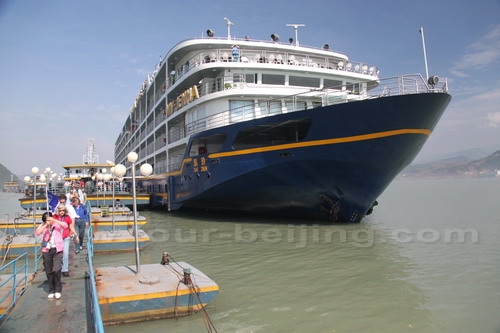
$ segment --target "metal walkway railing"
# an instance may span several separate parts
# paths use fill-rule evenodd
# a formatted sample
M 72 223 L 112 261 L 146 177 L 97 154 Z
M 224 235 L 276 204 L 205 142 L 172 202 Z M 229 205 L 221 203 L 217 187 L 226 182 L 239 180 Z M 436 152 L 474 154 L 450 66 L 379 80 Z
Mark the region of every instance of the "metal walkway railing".
M 19 297 L 25 292 L 28 285 L 28 256 L 26 252 L 18 257 L 12 260 L 8 263 L 0 267 L 0 275 L 7 271 L 9 275 L 5 278 L 0 279 L 0 290 L 8 290 L 0 299 L 0 324 L 5 318 L 5 317 L 16 304 Z
M 92 325 L 88 324 L 89 332 L 91 328 L 97 333 L 104 332 L 104 328 L 99 304 L 95 281 L 96 281 L 93 265 L 93 228 L 91 223 L 87 232 L 87 259 L 89 272 L 88 274 L 88 278 L 86 279 L 88 296 L 89 303 L 87 305 L 89 308 L 91 315 L 90 320 L 92 320 Z M 87 203 L 87 209 L 90 217 L 91 215 L 91 207 L 89 203 Z

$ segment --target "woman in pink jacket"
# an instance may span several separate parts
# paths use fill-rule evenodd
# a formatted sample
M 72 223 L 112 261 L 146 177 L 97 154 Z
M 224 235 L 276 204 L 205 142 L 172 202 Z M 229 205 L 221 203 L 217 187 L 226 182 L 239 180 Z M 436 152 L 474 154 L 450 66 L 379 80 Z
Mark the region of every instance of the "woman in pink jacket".
M 43 259 L 44 265 L 48 279 L 49 293 L 48 298 L 50 299 L 54 298 L 59 299 L 62 297 L 61 293 L 62 289 L 61 278 L 61 274 L 63 250 L 63 242 L 62 233 L 64 228 L 68 228 L 68 224 L 64 220 L 62 221 L 53 218 L 51 213 L 47 212 L 43 214 L 42 219 L 43 223 L 37 227 L 35 232 L 37 236 L 43 234 L 42 245 Z M 59 206 L 58 209 L 67 209 L 63 206 Z

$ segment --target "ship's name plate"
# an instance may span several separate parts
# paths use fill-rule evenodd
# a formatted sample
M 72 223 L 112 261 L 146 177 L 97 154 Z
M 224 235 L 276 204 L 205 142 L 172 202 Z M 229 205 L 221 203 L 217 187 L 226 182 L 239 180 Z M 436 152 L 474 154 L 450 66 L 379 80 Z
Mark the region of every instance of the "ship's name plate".
M 188 104 L 194 100 L 199 98 L 199 95 L 198 90 L 196 85 L 193 85 L 193 86 L 187 89 L 174 100 L 168 103 L 167 106 L 167 116 L 169 116 L 174 112 L 178 110 L 184 106 Z

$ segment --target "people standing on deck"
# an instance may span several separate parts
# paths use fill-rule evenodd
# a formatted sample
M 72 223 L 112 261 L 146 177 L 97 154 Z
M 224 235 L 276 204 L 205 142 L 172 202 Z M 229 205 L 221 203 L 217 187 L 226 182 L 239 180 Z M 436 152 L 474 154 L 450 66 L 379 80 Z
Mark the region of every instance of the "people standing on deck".
M 85 234 L 85 228 L 88 227 L 90 219 L 85 205 L 82 205 L 78 197 L 73 197 L 72 204 L 78 216 L 75 220 L 75 230 L 77 235 L 75 245 L 75 253 L 79 253 L 83 248 L 83 242 Z
M 71 181 L 70 183 L 67 179 L 64 184 L 66 194 L 67 193 L 69 193 L 71 186 Z
M 63 244 L 64 246 L 63 255 L 62 275 L 66 277 L 69 276 L 69 249 L 70 245 L 71 235 L 76 235 L 76 230 L 75 232 L 74 226 L 75 218 L 78 217 L 74 208 L 71 204 L 67 203 L 65 195 L 59 198 L 59 203 L 58 208 L 61 206 L 65 207 L 65 214 L 69 219 L 68 228 L 64 230 L 63 235 Z M 58 215 L 60 215 L 58 210 Z
M 87 197 L 87 195 L 84 188 L 82 187 L 79 191 L 79 196 L 80 202 L 82 205 L 86 205 Z
M 68 227 L 65 221 L 51 217 L 51 212 L 47 212 L 42 215 L 42 224 L 36 228 L 35 232 L 37 236 L 43 234 L 42 250 L 43 256 L 43 261 L 48 280 L 49 293 L 47 298 L 51 299 L 53 298 L 60 299 L 62 296 L 61 269 L 61 265 L 63 253 L 63 244 L 62 233 L 64 229 Z M 62 211 L 66 210 L 64 206 L 60 206 Z
M 232 46 L 232 56 L 233 62 L 239 62 L 239 56 L 240 52 L 239 50 L 239 46 L 235 44 L 235 45 Z

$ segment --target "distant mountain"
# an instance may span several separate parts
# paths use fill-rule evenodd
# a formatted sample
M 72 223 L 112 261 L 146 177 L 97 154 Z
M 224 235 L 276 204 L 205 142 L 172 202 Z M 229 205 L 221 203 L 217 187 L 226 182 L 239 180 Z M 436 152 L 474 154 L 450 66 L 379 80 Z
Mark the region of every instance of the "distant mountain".
M 459 156 L 445 159 L 433 162 L 418 164 L 412 164 L 406 168 L 401 172 L 400 177 L 419 178 L 430 178 L 453 177 L 485 177 L 498 175 L 498 170 L 500 170 L 500 150 L 488 156 L 473 160 L 471 160 L 465 156 Z
M 436 155 L 422 159 L 418 155 L 415 161 L 415 164 L 421 164 L 438 161 L 454 159 L 455 158 L 466 158 L 471 161 L 482 158 L 489 155 L 489 154 L 497 149 L 486 150 L 478 148 L 474 148 L 460 151 Z
M 19 179 L 17 175 L 15 175 L 7 168 L 2 164 L 0 162 L 0 192 L 2 188 L 3 190 L 4 184 L 5 182 L 10 181 L 11 181 L 11 175 L 13 181 L 19 181 Z

